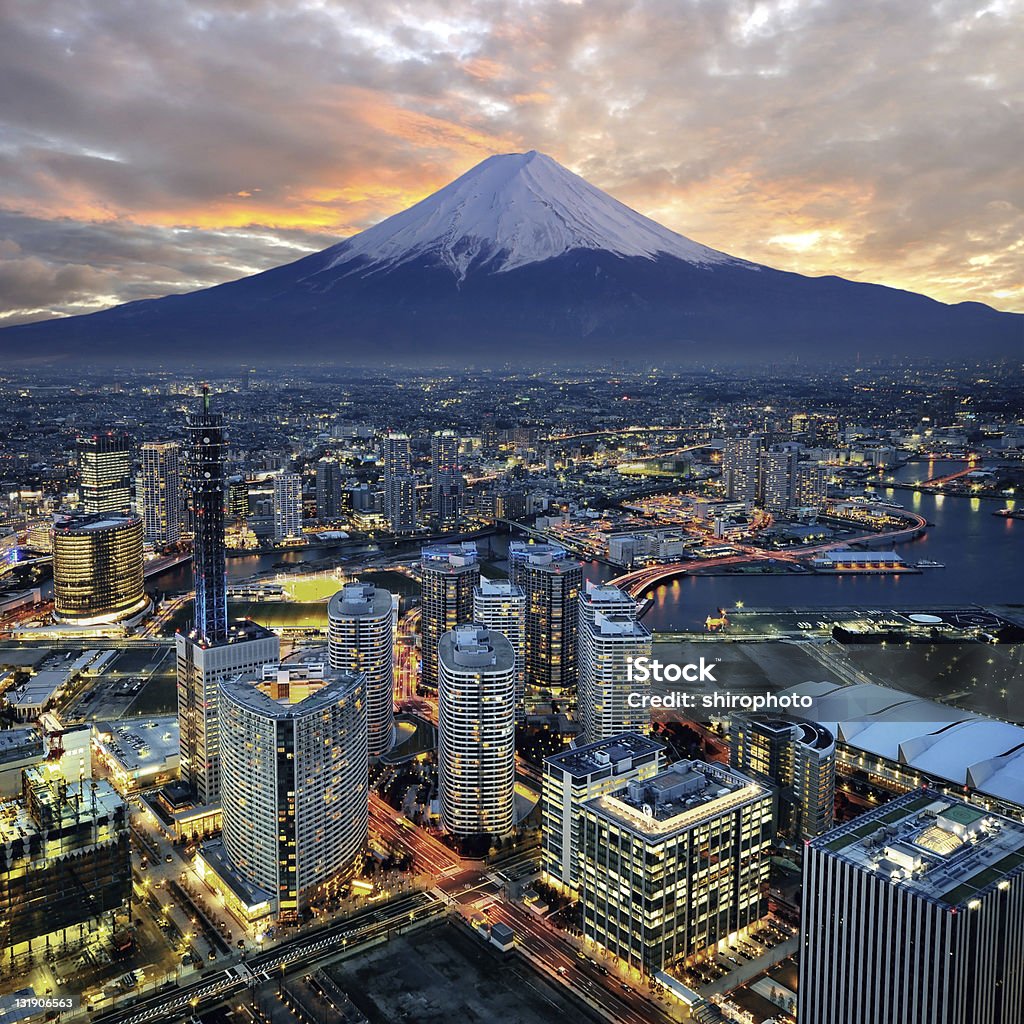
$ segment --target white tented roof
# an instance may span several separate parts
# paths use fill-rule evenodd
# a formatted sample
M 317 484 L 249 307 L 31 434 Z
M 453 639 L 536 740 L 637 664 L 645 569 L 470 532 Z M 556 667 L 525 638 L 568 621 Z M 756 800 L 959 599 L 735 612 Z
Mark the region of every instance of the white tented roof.
M 1024 807 L 1024 728 L 868 682 L 847 686 L 829 682 L 809 681 L 790 688 L 784 693 L 814 698 L 814 705 L 803 714 L 828 728 L 846 745 L 911 767 L 931 777 L 976 790 L 985 795 Z

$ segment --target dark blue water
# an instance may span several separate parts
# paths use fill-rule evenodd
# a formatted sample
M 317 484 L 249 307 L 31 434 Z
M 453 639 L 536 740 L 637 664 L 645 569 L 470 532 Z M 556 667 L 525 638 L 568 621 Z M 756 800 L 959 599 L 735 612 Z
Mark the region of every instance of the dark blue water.
M 888 488 L 878 492 L 926 518 L 933 526 L 923 537 L 895 548 L 909 562 L 926 559 L 945 563 L 945 569 L 926 569 L 920 575 L 881 576 L 846 576 L 684 577 L 661 586 L 652 593 L 653 603 L 643 621 L 650 629 L 699 628 L 708 614 L 718 608 L 735 608 L 739 601 L 746 607 L 807 607 L 852 606 L 868 610 L 910 605 L 1019 603 L 1024 600 L 1024 521 L 998 518 L 990 513 L 1013 503 L 1003 499 L 983 499 L 925 494 Z M 965 467 L 963 463 L 938 462 L 909 464 L 894 474 L 898 481 L 916 481 L 942 476 Z

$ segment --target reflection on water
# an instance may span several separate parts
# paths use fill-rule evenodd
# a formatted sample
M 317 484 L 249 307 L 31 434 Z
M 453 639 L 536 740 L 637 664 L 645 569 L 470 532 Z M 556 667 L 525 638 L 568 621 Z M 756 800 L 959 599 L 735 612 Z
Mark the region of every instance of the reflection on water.
M 923 537 L 895 548 L 909 563 L 925 559 L 942 563 L 946 569 L 925 569 L 919 574 L 892 576 L 743 576 L 687 577 L 659 587 L 644 622 L 650 629 L 699 628 L 708 614 L 718 608 L 735 609 L 738 602 L 748 608 L 852 606 L 867 611 L 898 605 L 954 605 L 1016 603 L 1024 599 L 1024 521 L 1002 518 L 991 514 L 1011 503 L 1005 499 L 947 496 L 887 488 L 879 493 L 910 508 L 934 524 Z M 964 463 L 935 460 L 926 464 L 910 464 L 894 473 L 900 483 L 940 477 L 963 468 Z

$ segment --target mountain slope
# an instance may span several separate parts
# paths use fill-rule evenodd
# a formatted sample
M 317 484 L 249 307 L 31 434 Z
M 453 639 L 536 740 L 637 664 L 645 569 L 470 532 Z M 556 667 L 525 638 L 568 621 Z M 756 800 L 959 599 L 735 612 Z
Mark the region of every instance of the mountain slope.
M 539 153 L 492 156 L 428 198 L 337 245 L 264 273 L 193 293 L 132 303 L 98 313 L 0 330 L 0 353 L 120 362 L 215 361 L 316 362 L 325 360 L 367 365 L 383 360 L 434 365 L 455 361 L 494 365 L 553 361 L 576 364 L 623 358 L 655 363 L 800 357 L 838 361 L 880 355 L 904 357 L 1019 354 L 1024 346 L 1024 318 L 972 303 L 949 306 L 912 293 L 830 277 L 810 278 L 753 264 L 698 244 L 633 211 Z

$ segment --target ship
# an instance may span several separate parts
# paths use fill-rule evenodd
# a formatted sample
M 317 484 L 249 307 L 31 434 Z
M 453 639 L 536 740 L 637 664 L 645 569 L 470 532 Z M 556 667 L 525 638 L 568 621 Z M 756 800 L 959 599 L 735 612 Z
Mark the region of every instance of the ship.
M 925 560 L 918 560 L 915 564 L 917 568 L 922 569 L 945 568 L 945 564 L 937 561 L 924 559 Z

